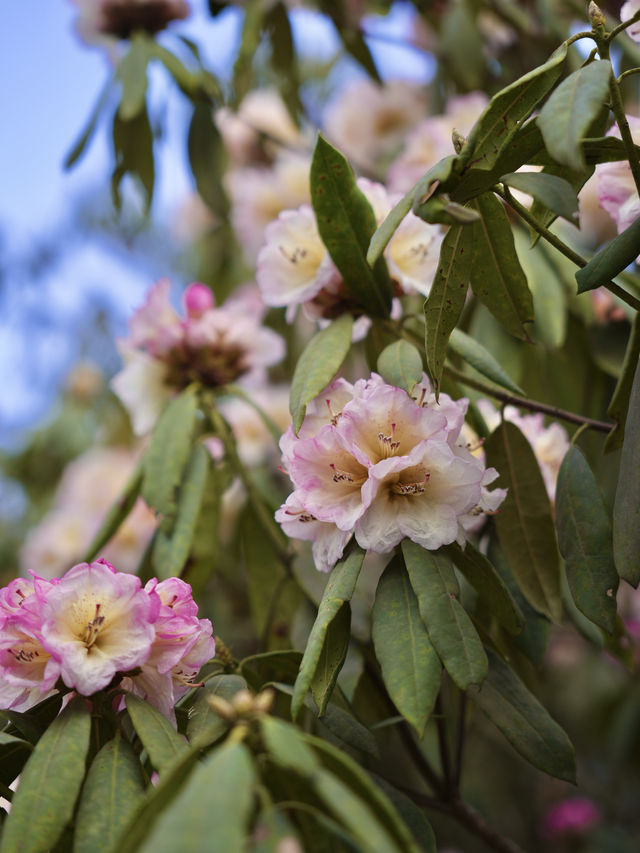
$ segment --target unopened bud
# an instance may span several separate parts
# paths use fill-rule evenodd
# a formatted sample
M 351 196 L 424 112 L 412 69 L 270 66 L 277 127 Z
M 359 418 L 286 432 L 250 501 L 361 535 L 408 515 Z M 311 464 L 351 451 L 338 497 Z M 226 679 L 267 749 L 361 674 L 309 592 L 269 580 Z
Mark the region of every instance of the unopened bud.
M 249 690 L 243 689 L 234 694 L 232 700 L 233 708 L 237 715 L 245 715 L 253 711 L 254 707 L 254 695 Z
M 456 153 L 460 153 L 466 141 L 466 139 L 458 130 L 454 128 L 452 134 L 452 141 L 454 149 Z
M 216 657 L 223 665 L 227 670 L 235 668 L 236 663 L 229 649 L 219 636 L 214 636 L 215 643 Z
M 594 30 L 604 31 L 606 24 L 606 19 L 604 14 L 597 4 L 593 0 L 589 3 L 588 12 L 589 20 L 591 25 Z
M 273 705 L 275 697 L 275 693 L 273 689 L 267 688 L 257 695 L 254 700 L 254 707 L 256 712 L 264 714 L 269 713 Z
M 184 294 L 184 301 L 186 312 L 190 318 L 198 318 L 213 307 L 214 303 L 213 295 L 209 287 L 200 283 L 193 283 L 189 285 Z
M 223 719 L 229 722 L 235 722 L 237 715 L 235 708 L 230 702 L 223 698 L 215 695 L 209 695 L 207 698 L 207 702 L 214 712 Z

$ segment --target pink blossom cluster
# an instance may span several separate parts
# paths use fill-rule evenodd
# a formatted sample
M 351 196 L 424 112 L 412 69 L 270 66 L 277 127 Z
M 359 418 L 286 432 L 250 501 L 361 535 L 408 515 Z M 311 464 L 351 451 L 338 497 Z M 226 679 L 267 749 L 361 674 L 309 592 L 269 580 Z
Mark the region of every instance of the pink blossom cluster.
M 163 580 L 151 579 L 143 589 L 139 577 L 115 570 L 109 562 L 99 561 L 75 565 L 61 577 L 49 580 L 32 573 L 32 579 L 17 578 L 0 591 L 0 707 L 23 711 L 55 692 L 60 681 L 68 688 L 87 697 L 116 684 L 148 700 L 173 721 L 175 702 L 190 689 L 200 668 L 216 652 L 209 619 L 199 619 L 190 586 L 178 578 Z
M 241 290 L 222 306 L 216 308 L 211 290 L 203 284 L 193 283 L 184 292 L 185 317 L 181 318 L 169 301 L 170 282 L 163 278 L 151 288 L 144 305 L 135 312 L 130 321 L 130 338 L 119 342 L 119 349 L 125 363 L 124 369 L 113 378 L 111 386 L 128 410 L 136 433 L 143 434 L 152 428 L 169 395 L 196 381 L 210 387 L 220 386 L 239 380 L 260 385 L 266 378 L 266 368 L 281 360 L 285 351 L 284 341 L 276 332 L 261 325 L 265 309 L 256 291 Z
M 352 535 L 361 547 L 379 553 L 388 553 L 406 537 L 432 551 L 455 541 L 464 545 L 468 531 L 475 527 L 479 514 L 496 511 L 507 494 L 503 489 L 486 489 L 499 475 L 471 453 L 461 436 L 468 400 L 454 400 L 442 393 L 437 404 L 426 376 L 414 387 L 411 395 L 386 383 L 375 373 L 367 380 L 360 380 L 353 385 L 341 378 L 334 381 L 307 406 L 307 413 L 297 437 L 291 426 L 281 439 L 283 462 L 295 489 L 275 516 L 288 536 L 313 541 L 312 552 L 317 569 L 328 572 L 339 558 Z

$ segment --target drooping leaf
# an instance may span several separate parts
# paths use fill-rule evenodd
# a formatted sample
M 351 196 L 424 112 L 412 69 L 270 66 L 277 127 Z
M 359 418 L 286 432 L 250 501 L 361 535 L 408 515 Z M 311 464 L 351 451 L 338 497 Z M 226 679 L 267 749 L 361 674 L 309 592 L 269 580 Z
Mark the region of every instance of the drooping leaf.
M 249 656 L 240 662 L 240 670 L 251 686 L 256 691 L 260 690 L 266 683 L 285 678 L 294 681 L 298 673 L 302 657 L 302 653 L 296 650 L 278 650 Z
M 437 190 L 443 185 L 448 187 L 450 181 L 457 182 L 458 178 L 454 171 L 458 161 L 458 155 L 449 155 L 432 166 L 418 182 L 413 190 L 412 210 L 418 216 L 422 218 L 423 207 Z M 394 213 L 392 209 L 389 218 Z M 381 228 L 385 225 L 383 221 Z
M 378 258 L 372 269 L 367 262 L 366 255 L 369 244 L 377 226 L 375 215 L 370 203 L 358 187 L 352 170 L 344 156 L 318 134 L 313 156 L 310 174 L 311 199 L 320 235 L 332 259 L 342 276 L 346 289 L 353 298 L 372 317 L 388 317 L 391 305 L 391 282 L 384 258 Z
M 115 161 L 111 182 L 112 199 L 115 207 L 119 210 L 121 206 L 120 185 L 124 177 L 128 174 L 139 182 L 146 196 L 146 206 L 147 212 L 151 205 L 154 191 L 155 171 L 153 148 L 153 134 L 145 106 L 134 117 L 125 121 L 117 111 L 114 116 L 112 133 Z
M 236 108 L 253 86 L 254 76 L 253 64 L 255 55 L 260 45 L 262 37 L 262 28 L 264 12 L 263 4 L 258 0 L 250 0 L 244 6 L 244 14 L 241 33 L 237 52 L 233 68 L 232 86 L 233 96 L 233 103 Z
M 397 202 L 387 216 L 373 234 L 367 252 L 366 261 L 372 268 L 382 255 L 393 235 L 411 209 L 414 195 L 414 190 L 413 188 Z
M 271 760 L 284 770 L 289 771 L 305 776 L 312 776 L 320 766 L 313 751 L 306 741 L 302 733 L 296 726 L 274 717 L 266 716 L 261 721 L 260 727 L 264 744 Z
M 216 217 L 222 220 L 226 219 L 229 209 L 229 202 L 222 181 L 222 177 L 226 163 L 226 151 L 218 128 L 213 118 L 211 106 L 207 102 L 199 101 L 195 104 L 188 135 L 188 150 L 189 160 L 198 193 L 205 203 Z
M 402 550 L 411 585 L 417 597 L 420 615 L 429 635 L 430 640 L 449 675 L 461 690 L 466 690 L 472 683 L 481 684 L 487 672 L 487 658 L 476 630 L 468 615 L 458 600 L 459 589 L 452 562 L 443 551 L 428 551 L 406 538 L 402 543 Z
M 282 98 L 294 121 L 298 122 L 298 116 L 303 113 L 304 109 L 299 96 L 300 78 L 294 42 L 286 4 L 279 0 L 267 9 L 264 19 L 264 23 L 271 45 L 271 60 L 274 70 L 277 74 L 278 87 Z
M 501 175 L 500 180 L 509 186 L 526 193 L 551 210 L 574 224 L 578 208 L 578 200 L 576 192 L 569 182 L 558 176 L 543 172 L 518 172 Z
M 517 338 L 528 340 L 525 324 L 533 321 L 534 317 L 532 297 L 515 249 L 513 236 L 506 211 L 500 201 L 491 193 L 484 193 L 469 204 L 480 213 L 481 219 L 469 227 L 473 229 L 473 245 L 471 275 L 471 286 L 474 293 L 509 332 Z
M 557 162 L 578 170 L 584 169 L 586 164 L 580 143 L 585 136 L 589 127 L 601 109 L 609 90 L 609 82 L 612 74 L 611 65 L 608 59 L 592 62 L 569 75 L 551 95 L 541 110 L 537 120 L 548 151 Z
M 0 743 L 0 782 L 8 787 L 19 776 L 33 749 L 32 745 L 28 742 L 18 737 L 3 733 L 3 739 Z
M 180 736 L 165 715 L 147 702 L 132 694 L 128 693 L 126 697 L 126 706 L 136 732 L 148 753 L 151 763 L 160 773 L 171 765 L 188 747 L 184 739 Z
M 499 574 L 488 558 L 474 547 L 469 540 L 463 549 L 455 543 L 445 548 L 446 553 L 450 556 L 456 566 L 473 586 L 482 600 L 503 627 L 512 634 L 519 634 L 524 624 L 524 617 L 517 603 Z
M 613 558 L 612 530 L 608 515 L 594 476 L 586 460 L 578 447 L 572 446 L 566 455 L 559 470 L 556 495 L 556 523 L 560 551 L 566 562 L 567 577 L 572 596 L 579 610 L 593 622 L 609 633 L 613 631 L 616 614 L 615 594 L 618 586 L 618 577 Z
M 534 607 L 554 621 L 559 621 L 561 616 L 560 578 L 559 561 L 549 500 L 539 467 L 530 444 L 514 424 L 505 421 L 494 431 L 485 444 L 488 462 L 500 475 L 497 486 L 508 489 L 508 495 L 495 518 L 500 541 L 511 570 L 524 594 Z
M 624 440 L 621 453 L 620 468 L 616 490 L 613 517 L 613 543 L 615 564 L 620 576 L 636 587 L 640 582 L 640 401 L 640 365 L 637 364 L 630 396 Z
M 105 744 L 93 760 L 83 788 L 76 817 L 73 853 L 94 853 L 97 849 L 111 850 L 144 795 L 144 780 L 140 763 L 128 741 L 118 731 L 114 739 Z
M 192 448 L 192 437 L 195 423 L 197 404 L 196 395 L 194 389 L 187 389 L 171 401 L 162 414 L 153 432 L 150 444 L 145 453 L 143 460 L 144 477 L 142 487 L 142 495 L 148 505 L 154 508 L 156 512 L 169 519 L 173 519 L 177 511 L 176 496 L 179 485 Z
M 438 695 L 441 681 L 442 667 L 420 616 L 418 602 L 401 559 L 396 557 L 384 571 L 378 584 L 372 615 L 372 639 L 384 682 L 390 697 L 399 711 L 416 730 L 421 738 Z
M 332 0 L 319 0 L 318 6 L 321 11 L 329 17 L 334 25 L 346 51 L 356 60 L 373 80 L 380 84 L 382 83 L 375 62 L 364 37 L 358 28 L 354 26 L 352 18 L 343 5 Z
M 532 295 L 535 315 L 535 321 L 531 328 L 531 335 L 536 342 L 541 341 L 547 348 L 556 350 L 562 347 L 566 339 L 568 314 L 567 309 L 566 288 L 558 273 L 557 267 L 548 255 L 543 242 L 531 247 L 524 228 L 517 228 L 514 234 L 516 249 Z M 573 266 L 570 274 L 573 278 Z
M 523 390 L 515 383 L 502 367 L 500 363 L 482 344 L 466 333 L 457 328 L 452 330 L 448 344 L 451 350 L 463 359 L 477 371 L 498 385 L 517 394 L 524 394 Z
M 460 0 L 460 2 L 446 4 L 443 8 L 438 35 L 438 48 L 447 65 L 447 72 L 462 91 L 473 91 L 483 87 L 486 63 L 482 40 L 479 36 L 478 27 L 476 23 L 476 10 L 471 0 Z
M 409 342 L 401 339 L 387 346 L 380 354 L 377 366 L 378 372 L 387 383 L 396 387 L 401 388 L 410 393 L 414 385 L 422 379 L 422 359 L 418 350 Z
M 207 746 L 219 739 L 228 730 L 228 723 L 215 713 L 208 702 L 208 696 L 217 696 L 230 701 L 239 690 L 247 689 L 247 683 L 243 677 L 237 675 L 221 674 L 208 679 L 205 685 L 197 691 L 195 699 L 189 711 L 186 733 L 190 744 L 199 748 Z
M 328 385 L 340 367 L 350 348 L 353 323 L 353 319 L 349 314 L 344 314 L 324 329 L 318 332 L 309 342 L 299 359 L 294 372 L 291 388 L 290 405 L 294 428 L 297 433 L 304 419 L 307 404 Z
M 116 77 L 120 80 L 122 87 L 122 93 L 119 108 L 119 116 L 124 122 L 136 117 L 141 111 L 145 103 L 147 88 L 147 66 L 150 56 L 149 42 L 146 34 L 138 33 L 129 40 L 129 49 L 119 62 L 116 71 Z
M 56 693 L 24 712 L 19 712 L 12 709 L 0 710 L 0 719 L 5 719 L 12 724 L 6 729 L 9 734 L 19 734 L 32 744 L 36 745 L 51 723 L 59 714 L 62 703 L 62 695 Z
M 438 266 L 429 295 L 424 305 L 425 325 L 425 347 L 428 369 L 437 393 L 440 386 L 447 348 L 451 335 L 459 320 L 464 306 L 471 274 L 473 232 L 469 226 L 460 225 L 449 228 L 441 247 Z
M 469 695 L 518 752 L 531 764 L 549 775 L 575 783 L 575 760 L 574 749 L 565 732 L 552 718 L 547 711 L 511 670 L 493 651 L 488 650 L 490 665 L 488 677 L 479 688 L 474 687 L 469 690 Z
M 118 530 L 125 519 L 129 514 L 135 503 L 141 490 L 143 474 L 141 465 L 137 465 L 120 495 L 108 511 L 100 527 L 84 555 L 83 562 L 90 562 L 98 555 L 104 546 Z
M 295 720 L 300 710 L 306 693 L 310 686 L 323 650 L 325 638 L 330 624 L 337 615 L 344 603 L 351 599 L 362 564 L 365 552 L 353 544 L 342 560 L 337 563 L 331 573 L 320 604 L 317 616 L 306 646 L 298 675 L 295 683 L 291 706 L 291 717 Z
M 581 269 L 576 272 L 576 280 L 578 284 L 578 293 L 583 293 L 596 288 L 609 282 L 633 262 L 639 253 L 640 239 L 640 218 L 638 218 L 626 229 L 615 237 L 605 248 L 601 250 Z
M 107 103 L 112 90 L 114 80 L 114 76 L 110 74 L 99 96 L 83 130 L 79 137 L 65 158 L 63 166 L 65 170 L 69 169 L 81 158 L 85 151 L 87 145 L 94 133 L 98 123 L 99 118 Z
M 209 754 L 206 759 L 193 770 L 187 782 L 172 803 L 158 818 L 151 832 L 140 848 L 140 853 L 173 853 L 177 850 L 187 850 L 191 853 L 226 853 L 243 850 L 249 831 L 249 821 L 252 809 L 256 776 L 251 754 L 243 743 L 228 743 Z
M 19 787 L 13 798 L 10 812 L 4 824 L 0 848 L 1 853 L 45 853 L 54 848 L 66 825 L 71 819 L 85 773 L 85 762 L 90 740 L 91 718 L 85 697 L 76 697 L 51 724 L 40 740 L 23 769 Z
M 350 637 L 351 615 L 349 602 L 345 602 L 329 624 L 325 635 L 320 657 L 317 663 L 310 685 L 313 698 L 317 705 L 319 717 L 323 716 L 341 670 L 346 658 Z
M 606 453 L 621 446 L 623 442 L 632 384 L 640 356 L 640 315 L 636 314 L 632 323 L 630 335 L 620 375 L 606 413 L 617 423 L 607 437 L 604 448 Z
M 619 138 L 611 136 L 592 138 L 586 138 L 582 140 L 582 149 L 587 165 L 594 165 L 599 163 L 614 162 L 627 159 L 628 155 L 624 142 Z M 640 146 L 635 146 L 636 156 L 640 156 Z

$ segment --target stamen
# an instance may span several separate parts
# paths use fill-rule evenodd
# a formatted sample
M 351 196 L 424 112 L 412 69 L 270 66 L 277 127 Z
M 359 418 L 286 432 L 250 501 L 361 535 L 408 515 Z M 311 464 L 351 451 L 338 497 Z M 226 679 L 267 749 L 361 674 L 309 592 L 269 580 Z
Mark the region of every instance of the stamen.
M 417 481 L 409 483 L 405 483 L 398 481 L 391 486 L 391 492 L 400 496 L 407 496 L 423 494 L 425 493 L 427 483 L 430 477 L 430 473 L 426 473 L 423 481 Z
M 299 510 L 295 511 L 294 510 L 286 509 L 285 514 L 292 516 L 297 516 L 299 521 L 303 523 L 314 521 L 316 520 L 316 517 L 309 513 L 303 510 Z
M 342 412 L 334 412 L 332 408 L 331 401 L 332 400 L 328 399 L 325 401 L 326 403 L 331 417 L 329 422 L 334 426 L 336 426 L 338 421 L 342 415 Z
M 285 250 L 283 246 L 278 246 L 279 250 L 282 254 L 289 262 L 293 264 L 297 264 L 299 260 L 304 259 L 307 255 L 307 250 L 300 247 L 296 247 L 293 252 L 290 253 Z
M 355 482 L 353 476 L 348 472 L 337 468 L 334 463 L 330 463 L 330 466 L 334 472 L 332 478 L 335 483 L 346 481 L 351 483 Z
M 395 433 L 396 423 L 391 423 L 391 434 L 386 436 L 383 432 L 378 433 L 378 438 L 381 444 L 381 450 L 383 458 L 387 458 L 395 454 L 400 445 L 400 441 L 395 441 Z
M 34 657 L 39 657 L 38 650 L 28 651 L 22 648 L 17 651 L 12 649 L 11 653 L 16 661 L 20 662 L 29 663 L 33 661 Z
M 101 604 L 97 603 L 96 605 L 94 618 L 88 622 L 82 639 L 88 649 L 94 645 L 98 637 L 101 628 L 105 621 L 105 617 L 100 615 Z

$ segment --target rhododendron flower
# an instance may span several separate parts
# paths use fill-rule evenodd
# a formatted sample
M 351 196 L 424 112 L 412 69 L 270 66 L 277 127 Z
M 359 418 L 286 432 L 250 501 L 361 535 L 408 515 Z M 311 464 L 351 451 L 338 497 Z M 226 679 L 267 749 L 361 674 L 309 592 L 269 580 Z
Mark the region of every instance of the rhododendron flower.
M 238 380 L 247 383 L 260 384 L 265 380 L 267 367 L 280 361 L 284 354 L 284 341 L 275 332 L 261 325 L 265 306 L 247 290 L 242 290 L 220 307 L 215 307 L 212 293 L 204 284 L 191 284 L 184 294 L 185 318 L 181 319 L 169 303 L 169 282 L 161 279 L 151 290 L 144 305 L 135 312 L 130 322 L 131 337 L 118 343 L 125 362 L 124 369 L 113 378 L 111 386 L 130 412 L 135 433 L 142 434 L 151 428 L 167 400 L 172 394 L 195 381 L 209 387 L 216 387 Z
M 386 554 L 404 538 L 410 538 L 429 550 L 457 541 L 464 545 L 470 515 L 497 509 L 507 493 L 503 490 L 488 491 L 486 487 L 498 474 L 469 452 L 460 437 L 467 400 L 455 402 L 442 393 L 438 405 L 425 376 L 412 395 L 385 383 L 375 374 L 353 386 L 341 379 L 334 382 L 311 403 L 297 438 L 290 427 L 281 440 L 284 467 L 293 481 L 294 492 L 275 516 L 289 535 L 314 541 L 313 552 L 317 567 L 326 571 L 340 556 L 351 534 L 364 549 Z
M 621 22 L 625 22 L 632 18 L 636 13 L 640 11 L 640 0 L 627 0 L 622 6 L 620 10 L 620 18 Z M 640 21 L 638 21 L 626 28 L 626 32 L 631 38 L 640 43 Z
M 612 218 L 616 224 L 618 234 L 627 229 L 640 215 L 640 201 L 628 161 L 622 160 L 617 162 L 596 164 L 596 175 L 598 183 L 598 194 L 602 207 Z M 640 117 L 628 115 L 627 118 L 633 139 L 636 144 L 640 144 Z M 617 125 L 608 131 L 607 135 L 620 138 L 620 132 Z
M 602 813 L 600 808 L 593 800 L 583 797 L 573 797 L 558 803 L 551 807 L 544 817 L 541 827 L 541 834 L 545 839 L 554 840 L 573 838 L 580 838 L 586 836 L 602 822 Z
M 72 0 L 79 10 L 79 16 L 76 26 L 81 37 L 88 43 L 99 41 L 101 36 L 111 36 L 119 39 L 128 38 L 134 31 L 141 30 L 154 34 L 166 28 L 171 21 L 186 18 L 190 11 L 188 3 L 183 0 Z

